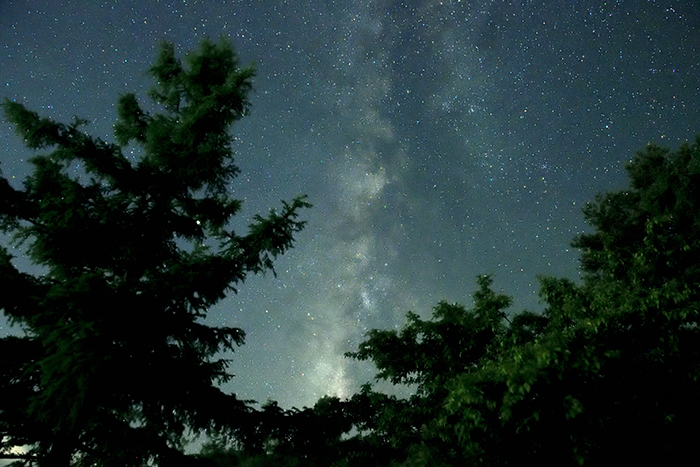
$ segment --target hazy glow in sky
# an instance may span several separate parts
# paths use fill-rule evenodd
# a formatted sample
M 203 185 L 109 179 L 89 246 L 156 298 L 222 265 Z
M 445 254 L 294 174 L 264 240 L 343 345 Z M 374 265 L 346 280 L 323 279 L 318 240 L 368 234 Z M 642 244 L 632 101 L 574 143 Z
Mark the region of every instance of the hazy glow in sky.
M 315 207 L 304 215 L 309 224 L 294 249 L 277 263 L 277 276 L 255 277 L 210 312 L 210 321 L 241 327 L 248 333 L 246 345 L 233 356 L 231 389 L 245 399 L 276 399 L 282 407 L 309 405 L 324 394 L 350 395 L 373 376 L 370 368 L 342 358 L 343 352 L 355 350 L 367 329 L 400 326 L 408 309 L 427 316 L 440 299 L 470 304 L 476 274 L 494 273 L 496 288 L 516 297 L 513 311 L 537 308 L 537 274 L 577 277 L 577 253 L 569 247 L 570 239 L 584 229 L 580 209 L 596 192 L 620 188 L 625 184 L 623 164 L 649 141 L 672 147 L 700 132 L 699 5 L 695 2 L 611 2 L 406 0 L 268 1 L 51 2 L 6 0 L 0 3 L 0 95 L 23 102 L 41 114 L 68 121 L 75 115 L 90 119 L 92 133 L 110 140 L 118 94 L 133 91 L 143 100 L 150 83 L 145 74 L 161 38 L 173 41 L 181 53 L 196 47 L 202 37 L 230 36 L 244 63 L 255 61 L 258 69 L 251 115 L 232 129 L 241 175 L 231 190 L 246 201 L 243 215 L 249 217 L 305 192 Z M 0 166 L 5 176 L 25 177 L 28 153 L 5 124 L 0 127 Z

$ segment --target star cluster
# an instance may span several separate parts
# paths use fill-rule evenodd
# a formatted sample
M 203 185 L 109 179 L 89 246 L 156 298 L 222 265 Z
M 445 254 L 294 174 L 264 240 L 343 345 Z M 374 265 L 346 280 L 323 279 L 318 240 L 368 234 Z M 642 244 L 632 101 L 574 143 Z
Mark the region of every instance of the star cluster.
M 439 300 L 470 304 L 476 274 L 494 273 L 496 288 L 515 297 L 514 311 L 537 308 L 537 274 L 577 277 L 577 254 L 568 244 L 585 229 L 580 208 L 597 193 L 625 186 L 624 164 L 649 141 L 674 148 L 700 131 L 700 7 L 697 2 L 429 0 L 171 1 L 143 2 L 97 1 L 48 2 L 8 0 L 0 5 L 0 84 L 2 95 L 64 122 L 76 115 L 91 120 L 90 132 L 110 141 L 118 94 L 135 91 L 143 99 L 150 83 L 145 73 L 161 39 L 172 41 L 181 54 L 195 47 L 203 37 L 230 36 L 244 63 L 257 63 L 252 113 L 232 129 L 241 174 L 232 190 L 245 201 L 244 218 L 306 192 L 315 207 L 304 214 L 308 223 L 294 249 L 276 263 L 277 276 L 254 277 L 210 312 L 211 323 L 243 327 L 248 341 L 232 358 L 233 379 L 228 389 L 249 400 L 277 399 L 282 407 L 309 405 L 324 394 L 350 395 L 371 377 L 371 368 L 342 358 L 344 352 L 354 350 L 368 329 L 400 326 L 408 309 L 425 316 Z M 26 175 L 28 153 L 5 123 L 0 129 L 2 173 L 18 182 Z

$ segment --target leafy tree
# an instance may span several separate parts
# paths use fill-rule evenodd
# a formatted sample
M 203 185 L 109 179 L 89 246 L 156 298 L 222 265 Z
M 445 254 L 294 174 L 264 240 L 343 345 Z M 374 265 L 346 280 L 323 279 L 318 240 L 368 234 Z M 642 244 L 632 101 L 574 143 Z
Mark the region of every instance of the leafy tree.
M 342 401 L 336 397 L 322 397 L 312 408 L 295 409 L 283 410 L 275 401 L 268 401 L 260 409 L 249 413 L 249 421 L 233 432 L 234 436 L 213 436 L 205 443 L 199 455 L 203 458 L 214 460 L 219 466 L 246 465 L 285 465 L 322 466 L 341 465 L 348 456 L 346 443 L 341 438 L 352 430 L 352 421 L 347 401 Z
M 454 440 L 437 424 L 447 392 L 448 384 L 457 374 L 469 374 L 479 369 L 484 362 L 492 358 L 498 353 L 501 340 L 506 332 L 506 315 L 503 310 L 510 306 L 511 298 L 491 291 L 492 277 L 483 275 L 477 277 L 478 290 L 474 294 L 474 308 L 469 310 L 459 304 L 441 302 L 434 308 L 431 320 L 423 320 L 413 312 L 407 313 L 407 324 L 400 330 L 371 330 L 357 352 L 351 352 L 345 355 L 360 360 L 371 360 L 378 368 L 377 380 L 387 380 L 392 384 L 413 386 L 415 393 L 407 399 L 375 393 L 367 385 L 361 393 L 353 397 L 356 416 L 355 420 L 358 430 L 367 433 L 362 441 L 373 448 L 368 450 L 387 461 L 407 462 L 407 465 L 421 465 L 413 461 L 421 458 L 423 465 L 438 465 L 442 462 L 449 463 L 458 460 Z
M 584 210 L 585 219 L 596 229 L 575 239 L 573 245 L 582 250 L 583 283 L 549 277 L 540 277 L 540 295 L 546 309 L 540 314 L 523 312 L 507 317 L 502 311 L 511 300 L 490 290 L 490 278 L 481 276 L 473 310 L 441 302 L 428 322 L 409 312 L 407 324 L 399 331 L 372 330 L 352 358 L 371 361 L 378 367 L 378 379 L 415 386 L 415 394 L 406 400 L 374 392 L 368 387 L 349 401 L 356 404 L 355 426 L 362 433 L 355 437 L 375 456 L 373 465 L 520 465 L 527 463 L 550 465 L 679 464 L 693 455 L 695 430 L 689 429 L 700 416 L 700 403 L 695 396 L 700 378 L 700 262 L 700 136 L 693 145 L 687 144 L 673 152 L 651 145 L 638 153 L 628 167 L 632 187 L 624 191 L 600 194 Z
M 395 384 L 417 384 L 417 393 L 428 395 L 442 390 L 450 374 L 465 372 L 476 365 L 481 359 L 494 353 L 494 337 L 502 332 L 505 315 L 503 310 L 512 304 L 509 297 L 495 294 L 490 288 L 492 281 L 491 276 L 477 276 L 478 289 L 474 295 L 475 309 L 467 311 L 463 305 L 441 302 L 434 308 L 431 320 L 425 321 L 413 312 L 408 312 L 406 325 L 399 331 L 369 330 L 368 339 L 361 343 L 357 352 L 348 352 L 346 356 L 360 360 L 372 360 L 379 370 L 377 377 Z
M 229 380 L 226 361 L 215 356 L 244 343 L 243 330 L 205 324 L 206 311 L 251 274 L 272 270 L 274 258 L 291 248 L 294 234 L 304 226 L 296 217 L 308 203 L 301 196 L 264 216 L 255 216 L 245 234 L 232 230 L 230 221 L 240 211 L 241 201 L 231 196 L 231 185 L 239 171 L 233 160 L 229 127 L 247 113 L 254 67 L 241 67 L 229 42 L 206 40 L 181 63 L 171 44 L 162 43 L 155 64 L 148 70 L 157 83 L 147 94 L 162 111 L 154 114 L 143 110 L 133 93 L 119 97 L 114 145 L 83 133 L 84 120 L 77 119 L 69 124 L 57 123 L 6 99 L 2 105 L 5 115 L 29 148 L 49 152 L 31 158 L 33 171 L 19 190 L 0 177 L 0 227 L 26 247 L 27 255 L 42 272 L 34 275 L 17 270 L 6 247 L 0 250 L 0 278 L 4 286 L 0 306 L 9 319 L 25 331 L 24 336 L 0 339 L 0 457 L 7 457 L 11 446 L 29 445 L 26 461 L 42 466 L 101 465 L 187 464 L 181 452 L 183 437 L 187 432 L 237 425 L 249 410 L 243 402 L 222 392 L 216 384 Z M 128 148 L 137 152 L 137 159 L 126 155 Z
M 627 167 L 632 187 L 623 191 L 598 195 L 583 211 L 586 218 L 596 231 L 579 236 L 573 244 L 582 249 L 583 284 L 576 285 L 565 279 L 541 278 L 541 295 L 546 305 L 543 317 L 547 320 L 541 336 L 505 347 L 502 353 L 477 373 L 457 376 L 451 383 L 447 407 L 457 433 L 467 458 L 485 466 L 529 462 L 604 465 L 622 462 L 630 464 L 676 464 L 693 455 L 693 430 L 689 430 L 700 414 L 700 405 L 695 395 L 700 374 L 700 331 L 697 324 L 700 307 L 700 249 L 700 138 L 692 145 L 682 145 L 675 153 L 652 145 L 639 152 Z

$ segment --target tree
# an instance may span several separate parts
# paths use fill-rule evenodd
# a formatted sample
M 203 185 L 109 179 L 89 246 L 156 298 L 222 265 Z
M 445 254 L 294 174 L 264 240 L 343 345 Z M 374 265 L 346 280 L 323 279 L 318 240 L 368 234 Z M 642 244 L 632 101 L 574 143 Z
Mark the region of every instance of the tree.
M 384 458 L 386 466 L 392 460 L 413 465 L 449 465 L 458 460 L 455 438 L 447 433 L 438 423 L 450 381 L 458 374 L 469 374 L 479 369 L 483 362 L 495 357 L 499 350 L 500 342 L 507 330 L 505 309 L 511 305 L 511 298 L 491 291 L 492 277 L 483 275 L 477 277 L 478 290 L 474 294 L 474 309 L 466 309 L 463 305 L 440 302 L 434 309 L 430 320 L 423 320 L 413 312 L 407 313 L 407 324 L 399 331 L 371 330 L 356 352 L 349 352 L 346 356 L 360 360 L 371 360 L 379 371 L 376 378 L 397 385 L 414 386 L 414 394 L 407 399 L 375 393 L 368 386 L 351 400 L 355 407 L 357 430 L 368 433 L 363 441 L 371 446 L 377 455 Z M 410 464 L 419 457 L 424 464 Z
M 691 145 L 682 145 L 675 153 L 652 145 L 639 152 L 627 168 L 631 181 L 630 189 L 598 195 L 583 211 L 595 231 L 576 238 L 573 245 L 582 249 L 583 284 L 577 285 L 565 279 L 541 278 L 541 295 L 545 304 L 546 325 L 539 337 L 504 347 L 500 355 L 477 373 L 458 376 L 451 382 L 446 404 L 466 457 L 483 466 L 529 462 L 604 465 L 622 462 L 632 464 L 675 464 L 692 455 L 693 425 L 700 414 L 700 406 L 696 394 L 700 371 L 700 329 L 697 322 L 700 309 L 700 192 L 700 137 Z
M 244 465 L 296 466 L 296 465 L 324 467 L 334 465 L 342 465 L 347 456 L 346 442 L 340 438 L 351 431 L 352 425 L 347 402 L 334 397 L 323 397 L 311 408 L 283 410 L 275 401 L 268 401 L 259 410 L 249 413 L 250 421 L 235 432 L 235 436 L 210 436 L 200 452 L 202 458 L 214 460 L 219 466 Z
M 239 171 L 234 162 L 229 127 L 247 113 L 254 67 L 241 67 L 231 45 L 223 39 L 217 43 L 207 40 L 181 63 L 172 44 L 163 43 L 150 73 L 157 82 L 147 95 L 163 110 L 159 113 L 145 112 L 133 93 L 120 96 L 114 145 L 83 133 L 84 120 L 76 119 L 70 124 L 57 123 L 6 99 L 2 105 L 6 117 L 30 149 L 51 151 L 31 158 L 33 171 L 19 190 L 4 178 L 0 178 L 0 227 L 20 244 L 41 273 L 31 274 L 17 270 L 6 247 L 0 249 L 0 278 L 4 286 L 0 306 L 11 322 L 25 330 L 24 336 L 2 339 L 0 394 L 0 458 L 13 446 L 29 445 L 27 460 L 42 466 L 98 465 L 141 465 L 150 461 L 182 465 L 182 436 L 187 432 L 235 425 L 248 408 L 233 395 L 224 394 L 216 385 L 229 379 L 226 362 L 216 354 L 243 344 L 245 332 L 235 327 L 214 327 L 203 322 L 207 309 L 222 299 L 250 274 L 272 270 L 274 257 L 287 251 L 304 223 L 297 220 L 299 210 L 310 205 L 301 196 L 264 216 L 256 215 L 244 235 L 231 229 L 231 221 L 243 204 L 230 195 L 231 185 Z M 136 160 L 124 154 L 129 148 L 137 152 Z
M 350 400 L 362 408 L 354 422 L 370 452 L 385 454 L 380 465 L 471 465 L 494 466 L 532 464 L 555 465 L 679 464 L 694 455 L 694 424 L 700 416 L 700 403 L 696 397 L 700 370 L 700 168 L 700 137 L 673 152 L 651 145 L 639 152 L 627 167 L 631 182 L 630 189 L 598 195 L 583 211 L 594 231 L 577 237 L 572 244 L 581 249 L 582 284 L 560 278 L 540 277 L 540 295 L 545 307 L 541 314 L 522 312 L 507 317 L 502 311 L 511 300 L 490 290 L 490 278 L 480 275 L 474 310 L 441 302 L 435 309 L 431 321 L 422 321 L 415 313 L 408 313 L 408 323 L 399 331 L 372 330 L 351 357 L 371 361 L 379 368 L 377 378 L 396 384 L 415 384 L 415 393 L 407 400 L 372 392 L 368 387 Z

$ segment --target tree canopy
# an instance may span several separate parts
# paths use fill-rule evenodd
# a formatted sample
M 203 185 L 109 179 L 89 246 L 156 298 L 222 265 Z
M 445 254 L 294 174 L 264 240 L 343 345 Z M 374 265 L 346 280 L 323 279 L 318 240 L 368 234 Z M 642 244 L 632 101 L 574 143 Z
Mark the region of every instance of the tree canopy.
M 299 210 L 310 205 L 300 196 L 264 216 L 256 215 L 245 232 L 234 231 L 230 221 L 241 210 L 241 200 L 231 197 L 231 187 L 239 171 L 233 157 L 229 127 L 247 113 L 255 69 L 251 66 L 242 67 L 229 42 L 223 39 L 218 42 L 204 40 L 198 50 L 179 60 L 172 44 L 163 43 L 149 72 L 157 84 L 147 93 L 159 112 L 145 112 L 134 94 L 121 95 L 117 105 L 118 119 L 114 125 L 115 144 L 84 133 L 85 119 L 61 124 L 6 99 L 1 105 L 6 117 L 28 148 L 41 152 L 30 159 L 32 170 L 21 189 L 12 186 L 6 178 L 0 178 L 0 228 L 14 239 L 41 272 L 34 274 L 18 270 L 7 247 L 0 248 L 0 280 L 4 284 L 0 308 L 25 334 L 0 340 L 0 457 L 5 457 L 13 446 L 29 446 L 25 461 L 42 466 L 95 465 L 141 465 L 150 461 L 183 465 L 181 450 L 184 434 L 222 426 L 233 426 L 248 409 L 243 402 L 221 391 L 217 384 L 228 380 L 227 362 L 216 355 L 244 343 L 244 331 L 235 327 L 213 326 L 203 321 L 209 308 L 222 299 L 250 274 L 272 270 L 274 258 L 292 247 L 294 234 L 305 224 L 297 219 Z M 132 148 L 137 158 L 125 155 Z
M 700 411 L 695 395 L 700 375 L 700 331 L 697 324 L 700 307 L 700 249 L 700 137 L 674 152 L 649 144 L 627 165 L 631 186 L 625 190 L 600 194 L 584 208 L 584 217 L 595 230 L 574 239 L 573 246 L 580 248 L 583 279 L 580 285 L 563 278 L 540 277 L 540 295 L 545 306 L 542 314 L 523 312 L 508 317 L 499 310 L 510 302 L 505 298 L 484 302 L 484 297 L 496 297 L 480 276 L 473 313 L 456 307 L 458 320 L 443 311 L 447 304 L 439 304 L 429 328 L 410 313 L 406 327 L 398 334 L 392 331 L 370 331 L 368 338 L 352 356 L 371 359 L 379 369 L 378 377 L 397 383 L 418 382 L 420 394 L 439 396 L 430 409 L 431 416 L 412 419 L 409 425 L 427 427 L 412 443 L 424 450 L 435 443 L 433 435 L 456 450 L 434 450 L 431 462 L 464 463 L 479 465 L 506 465 L 538 462 L 550 465 L 605 465 L 615 463 L 678 463 L 692 455 L 692 426 Z M 468 355 L 476 349 L 471 365 L 455 364 L 455 355 Z M 426 330 L 441 329 L 437 340 Z M 425 326 L 421 334 L 415 332 L 417 322 Z M 456 322 L 470 323 L 467 329 L 460 329 Z M 407 465 L 418 458 L 408 456 Z

